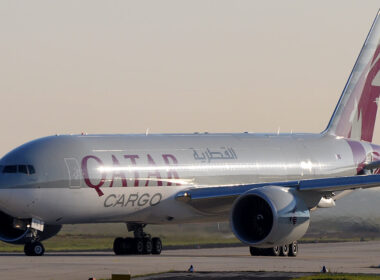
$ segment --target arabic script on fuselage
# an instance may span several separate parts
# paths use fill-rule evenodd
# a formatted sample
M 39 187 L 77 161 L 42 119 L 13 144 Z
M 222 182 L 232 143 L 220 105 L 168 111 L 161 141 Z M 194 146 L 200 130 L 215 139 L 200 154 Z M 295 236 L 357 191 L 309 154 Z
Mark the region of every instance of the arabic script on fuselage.
M 202 149 L 190 148 L 193 152 L 193 156 L 195 160 L 203 162 L 210 162 L 216 160 L 234 160 L 238 158 L 233 148 L 229 147 L 222 147 L 218 148 L 206 148 Z

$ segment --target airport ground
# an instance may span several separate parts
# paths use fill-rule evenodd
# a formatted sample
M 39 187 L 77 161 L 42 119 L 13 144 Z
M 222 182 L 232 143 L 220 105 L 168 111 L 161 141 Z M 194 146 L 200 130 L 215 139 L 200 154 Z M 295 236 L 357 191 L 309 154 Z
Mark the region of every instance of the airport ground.
M 52 279 L 56 280 L 79 279 L 87 279 L 92 276 L 101 279 L 109 279 L 113 273 L 138 275 L 170 271 L 186 271 L 192 264 L 196 272 L 222 272 L 215 275 L 227 276 L 224 272 L 244 273 L 250 275 L 249 271 L 256 272 L 264 271 L 271 272 L 319 272 L 324 264 L 332 272 L 380 274 L 380 241 L 370 241 L 366 242 L 313 243 L 300 245 L 300 251 L 298 257 L 250 257 L 247 247 L 166 250 L 159 256 L 115 256 L 111 251 L 99 252 L 47 252 L 43 257 L 27 257 L 20 253 L 0 253 L 0 271 L 1 279 Z
M 196 248 L 230 246 L 239 246 L 241 243 L 234 235 L 231 231 L 228 223 L 205 223 L 201 224 L 158 225 L 148 225 L 145 231 L 153 236 L 159 236 L 163 242 L 165 248 Z M 57 251 L 99 251 L 112 250 L 112 245 L 115 238 L 119 236 L 123 237 L 132 236 L 132 233 L 127 232 L 125 224 L 119 223 L 111 224 L 95 224 L 73 225 L 64 225 L 63 229 L 57 235 L 50 239 L 43 241 L 46 250 L 50 252 Z M 317 221 L 313 221 L 307 233 L 300 241 L 304 243 L 321 242 L 363 241 L 380 240 L 380 219 L 370 223 L 363 221 L 358 222 L 354 219 L 355 223 L 347 223 L 347 221 L 352 221 L 348 218 L 337 219 L 329 219 Z M 23 252 L 23 246 L 0 242 L 0 252 Z

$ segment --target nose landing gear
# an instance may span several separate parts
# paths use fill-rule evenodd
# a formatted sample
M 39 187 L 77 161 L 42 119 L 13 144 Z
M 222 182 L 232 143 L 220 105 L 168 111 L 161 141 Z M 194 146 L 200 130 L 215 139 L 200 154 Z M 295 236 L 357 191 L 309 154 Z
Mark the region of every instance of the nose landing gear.
M 152 238 L 150 235 L 145 233 L 142 229 L 147 225 L 143 224 L 133 224 L 127 223 L 128 231 L 134 231 L 134 238 L 125 238 L 119 237 L 114 240 L 113 249 L 115 254 L 118 255 L 144 254 L 146 255 L 150 254 L 154 254 L 159 255 L 162 249 L 162 244 L 161 239 L 156 237 Z
M 24 248 L 24 252 L 26 256 L 41 256 L 43 255 L 45 251 L 44 247 L 42 243 L 38 241 L 33 241 L 35 242 L 29 242 L 25 244 Z
M 24 252 L 26 256 L 41 256 L 44 254 L 45 250 L 45 249 L 42 243 L 40 242 L 39 241 L 39 237 L 37 231 L 38 230 L 32 229 L 30 231 L 30 236 L 29 234 L 28 239 L 24 246 Z

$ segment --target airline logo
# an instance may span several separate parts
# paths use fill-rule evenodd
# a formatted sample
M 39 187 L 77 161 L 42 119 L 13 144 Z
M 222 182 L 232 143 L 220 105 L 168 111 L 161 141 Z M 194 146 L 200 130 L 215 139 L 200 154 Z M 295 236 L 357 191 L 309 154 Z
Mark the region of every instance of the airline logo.
M 117 187 L 122 187 L 175 186 L 182 185 L 186 181 L 179 178 L 178 169 L 184 170 L 191 166 L 180 166 L 176 156 L 170 153 L 155 155 L 149 154 L 132 154 L 118 155 L 112 154 L 107 158 L 101 158 L 95 155 L 87 155 L 81 161 L 81 167 L 84 183 L 89 187 L 94 189 L 99 197 L 105 195 L 100 188 L 106 187 L 110 188 L 117 184 Z M 189 159 L 191 154 L 195 162 L 203 169 L 202 165 L 215 164 L 219 162 L 236 161 L 238 158 L 234 148 L 225 146 L 220 147 L 189 148 Z M 113 163 L 109 164 L 110 160 Z
M 150 193 L 143 193 L 135 192 L 137 193 L 132 193 L 128 195 L 124 194 L 111 194 L 106 197 L 104 201 L 104 206 L 105 208 L 114 207 L 132 207 L 137 208 L 147 206 L 153 206 L 157 205 L 161 202 L 162 198 L 162 194 L 158 193 L 155 193 L 151 195 Z
M 84 181 L 87 186 L 94 189 L 99 196 L 103 196 L 104 194 L 100 188 L 103 187 L 113 187 L 116 179 L 121 180 L 121 186 L 124 187 L 134 186 L 134 187 L 155 185 L 156 186 L 165 186 L 180 185 L 178 173 L 171 167 L 178 164 L 177 158 L 171 154 L 161 154 L 160 159 L 165 164 L 165 168 L 156 168 L 158 159 L 154 159 L 151 154 L 142 155 L 132 154 L 128 154 L 121 156 L 111 155 L 112 165 L 105 165 L 101 158 L 94 155 L 89 155 L 84 157 L 81 162 L 81 167 Z M 133 181 L 127 180 L 127 173 L 129 178 L 133 177 Z M 139 167 L 138 164 L 144 164 Z
M 352 134 L 356 134 L 356 139 L 364 140 L 370 142 L 372 141 L 373 133 L 377 111 L 378 109 L 378 104 L 380 93 L 380 46 L 378 46 L 371 64 L 361 98 L 358 105 L 356 110 L 357 114 L 354 119 L 353 124 L 351 130 L 351 137 L 352 139 Z
M 375 122 L 377 112 L 380 93 L 380 45 L 378 45 L 376 50 L 372 59 L 362 72 L 360 77 L 356 83 L 355 87 L 350 95 L 344 110 L 342 111 L 336 131 L 336 135 L 340 135 L 355 140 L 362 140 L 370 142 L 372 141 Z
M 347 87 L 346 98 L 343 98 L 340 106 L 343 106 L 341 111 L 338 111 L 338 120 L 334 134 L 355 140 L 362 140 L 371 142 L 372 140 L 380 94 L 380 45 L 378 44 L 376 49 L 372 58 L 365 67 L 350 78 L 352 84 Z M 359 59 L 356 68 L 365 63 Z

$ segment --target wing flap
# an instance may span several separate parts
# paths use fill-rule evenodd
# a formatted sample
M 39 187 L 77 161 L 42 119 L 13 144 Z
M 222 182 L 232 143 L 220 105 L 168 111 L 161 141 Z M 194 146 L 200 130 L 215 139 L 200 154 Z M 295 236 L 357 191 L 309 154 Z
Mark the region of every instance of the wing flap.
M 327 192 L 340 191 L 352 189 L 365 188 L 380 187 L 380 175 L 361 175 L 359 176 L 340 177 L 332 178 L 328 178 L 316 179 L 300 181 L 298 188 L 301 191 L 311 191 L 309 190 L 320 192 Z
M 364 168 L 364 169 L 368 170 L 372 170 L 380 168 L 380 161 L 374 161 L 372 162 L 371 162 L 365 165 Z

